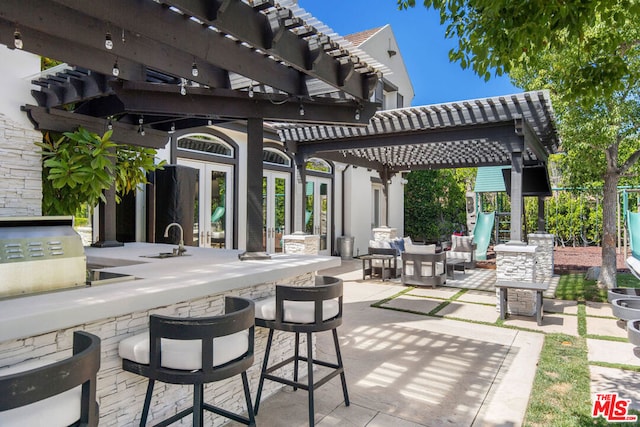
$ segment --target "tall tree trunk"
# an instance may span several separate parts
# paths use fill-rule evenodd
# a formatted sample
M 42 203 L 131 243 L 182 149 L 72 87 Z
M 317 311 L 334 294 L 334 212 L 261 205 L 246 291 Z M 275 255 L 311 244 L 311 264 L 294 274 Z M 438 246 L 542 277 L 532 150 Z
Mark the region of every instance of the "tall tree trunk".
M 598 282 L 600 287 L 613 288 L 617 286 L 616 277 L 617 268 L 616 257 L 617 223 L 617 206 L 618 202 L 617 187 L 619 180 L 619 174 L 608 170 L 604 178 L 603 197 L 603 225 L 602 248 L 602 265 Z

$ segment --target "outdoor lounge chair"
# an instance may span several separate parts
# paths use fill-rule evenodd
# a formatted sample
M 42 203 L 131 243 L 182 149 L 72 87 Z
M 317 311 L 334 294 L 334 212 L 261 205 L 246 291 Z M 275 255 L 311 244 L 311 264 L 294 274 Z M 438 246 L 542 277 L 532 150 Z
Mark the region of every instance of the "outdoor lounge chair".
M 465 236 L 451 235 L 452 245 L 450 252 L 449 250 L 447 256 L 450 259 L 464 260 L 465 268 L 475 268 L 476 259 L 475 254 L 477 246 L 474 242 L 474 236 Z

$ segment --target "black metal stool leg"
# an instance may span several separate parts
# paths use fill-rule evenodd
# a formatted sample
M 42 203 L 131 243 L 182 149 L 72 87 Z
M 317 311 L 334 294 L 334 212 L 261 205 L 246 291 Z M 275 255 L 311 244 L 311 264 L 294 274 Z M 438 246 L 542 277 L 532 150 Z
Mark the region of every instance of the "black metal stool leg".
M 294 361 L 294 374 L 293 378 L 294 382 L 298 383 L 298 376 L 299 354 L 299 334 L 297 331 L 295 334 Z M 297 388 L 295 385 L 292 389 L 296 392 Z
M 254 414 L 257 415 L 258 413 L 260 402 L 261 394 L 267 369 L 269 356 L 274 332 L 274 330 L 270 328 L 269 332 L 268 339 L 265 351 L 265 354 L 263 362 L 261 374 L 258 387 L 254 410 Z
M 155 380 L 149 379 L 148 384 L 146 395 L 143 407 L 143 410 L 140 422 L 140 427 L 146 426 L 147 419 L 150 406 L 151 398 L 152 397 Z
M 203 427 L 203 394 L 204 384 L 194 384 L 193 409 L 193 427 Z
M 255 419 L 253 407 L 251 400 L 250 392 L 249 387 L 246 371 L 243 371 L 241 374 L 246 403 L 247 410 L 249 421 L 249 426 L 255 426 Z
M 337 331 L 338 330 L 334 329 L 332 330 L 334 342 L 338 366 L 341 371 L 340 375 L 342 384 L 344 398 L 345 400 L 345 407 L 350 405 L 347 388 L 346 380 L 344 372 L 344 368 L 338 339 Z
M 307 335 L 307 354 L 308 376 L 308 396 L 309 418 L 309 426 L 312 427 L 314 426 L 314 392 L 313 369 L 313 356 L 312 333 L 308 332 Z

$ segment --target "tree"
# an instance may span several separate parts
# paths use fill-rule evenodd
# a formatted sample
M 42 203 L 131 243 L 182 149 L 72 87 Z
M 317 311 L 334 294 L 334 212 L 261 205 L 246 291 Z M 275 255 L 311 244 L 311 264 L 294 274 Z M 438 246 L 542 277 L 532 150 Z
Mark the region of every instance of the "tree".
M 101 200 L 106 201 L 103 192 L 115 184 L 117 195 L 124 195 L 134 190 L 140 184 L 146 183 L 146 173 L 162 167 L 164 161 L 156 165 L 154 160 L 156 151 L 152 149 L 117 144 L 111 141 L 112 130 L 107 131 L 102 137 L 81 127 L 77 131 L 64 133 L 63 135 L 45 134 L 42 142 L 35 143 L 42 149 L 43 159 L 43 215 L 75 215 L 85 204 L 92 208 Z
M 459 181 L 455 172 L 451 170 L 422 170 L 420 171 L 413 171 L 406 176 L 408 181 L 405 187 L 405 230 L 413 239 L 423 239 L 429 241 L 440 241 L 441 238 L 450 236 L 454 231 L 459 231 L 466 223 L 464 181 Z
M 640 21 L 630 14 L 620 10 L 621 23 L 611 28 L 609 23 L 597 20 L 590 28 L 585 30 L 579 42 L 571 42 L 567 34 L 564 46 L 547 50 L 536 57 L 530 64 L 512 70 L 511 77 L 518 84 L 526 88 L 545 87 L 551 90 L 562 139 L 562 145 L 566 154 L 559 159 L 567 185 L 574 187 L 586 187 L 603 186 L 602 266 L 599 280 L 600 286 L 616 287 L 617 187 L 620 183 L 637 183 L 638 161 L 640 157 L 640 47 Z M 589 85 L 589 79 L 584 79 L 585 73 L 574 75 L 574 71 L 603 56 L 615 57 L 615 61 L 624 64 L 625 74 L 619 77 L 617 82 L 607 87 L 610 76 L 594 74 L 591 79 L 595 91 L 578 90 L 571 92 L 573 88 Z M 612 33 L 615 40 L 629 40 L 614 51 L 606 51 Z
M 558 119 L 563 148 L 566 153 L 561 163 L 570 185 L 586 186 L 603 182 L 603 215 L 602 266 L 599 282 L 602 286 L 616 287 L 616 261 L 615 250 L 616 230 L 617 186 L 622 180 L 632 177 L 637 170 L 636 162 L 640 156 L 640 3 L 633 1 L 562 2 L 493 0 L 462 1 L 425 0 L 424 5 L 440 11 L 442 23 L 448 23 L 446 36 L 460 38 L 459 47 L 450 52 L 450 58 L 461 63 L 463 69 L 470 66 L 480 75 L 490 79 L 492 68 L 496 74 L 508 73 L 516 85 L 528 89 L 550 89 Z M 401 9 L 414 5 L 414 1 L 397 1 Z
M 548 49 L 561 50 L 569 44 L 583 44 L 585 33 L 597 23 L 611 29 L 623 26 L 636 25 L 640 16 L 640 2 L 629 0 L 568 1 L 561 2 L 542 0 L 424 0 L 424 6 L 439 11 L 442 24 L 446 24 L 445 37 L 458 39 L 458 47 L 449 52 L 451 61 L 459 62 L 463 69 L 471 67 L 475 73 L 489 81 L 493 72 L 497 75 L 510 74 L 512 70 L 525 66 L 535 66 L 536 59 Z M 599 51 L 601 55 L 589 55 L 589 59 L 576 64 L 570 71 L 574 78 L 565 82 L 565 88 L 569 93 L 591 98 L 623 89 L 623 77 L 634 70 L 615 53 L 636 46 L 639 40 L 627 38 L 624 32 L 612 31 L 607 36 L 598 40 L 598 46 L 587 46 L 594 52 Z M 400 10 L 415 6 L 415 0 L 396 0 Z

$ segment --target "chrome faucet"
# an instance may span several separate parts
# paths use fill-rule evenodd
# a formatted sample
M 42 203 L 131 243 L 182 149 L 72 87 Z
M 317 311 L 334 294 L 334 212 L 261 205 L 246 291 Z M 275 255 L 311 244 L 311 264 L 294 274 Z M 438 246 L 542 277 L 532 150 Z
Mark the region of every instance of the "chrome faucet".
M 179 229 L 180 233 L 180 237 L 179 244 L 178 248 L 173 251 L 174 255 L 182 256 L 187 250 L 184 246 L 184 242 L 183 240 L 184 232 L 182 226 L 178 223 L 177 222 L 173 222 L 173 223 L 168 224 L 166 228 L 165 227 L 164 238 L 168 237 L 168 233 L 170 228 L 173 226 L 177 226 Z

